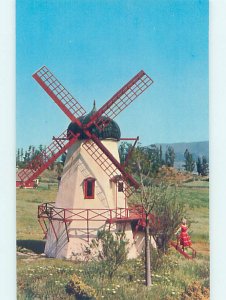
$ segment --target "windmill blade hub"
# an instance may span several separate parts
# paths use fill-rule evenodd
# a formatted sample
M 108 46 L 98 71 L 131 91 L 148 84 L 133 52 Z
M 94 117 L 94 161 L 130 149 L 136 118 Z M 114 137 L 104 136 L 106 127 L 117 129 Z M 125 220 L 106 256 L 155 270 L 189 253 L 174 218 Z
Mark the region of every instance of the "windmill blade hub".
M 94 134 L 101 140 L 106 139 L 111 139 L 119 141 L 121 137 L 121 132 L 119 127 L 117 123 L 113 120 L 108 117 L 104 116 L 102 121 L 105 125 L 107 120 L 108 125 L 103 128 L 103 130 L 101 130 L 93 124 L 88 128 L 86 128 L 86 124 L 88 124 L 93 115 L 94 115 L 96 111 L 95 104 L 94 107 L 90 113 L 79 118 L 79 122 L 80 121 L 82 126 L 80 128 L 77 123 L 71 122 L 68 127 L 68 131 L 72 131 L 75 134 L 79 133 L 80 135 L 79 139 L 81 140 L 90 138 L 84 132 L 88 130 L 88 131 L 91 135 Z M 98 127 L 101 127 L 101 121 L 100 121 Z

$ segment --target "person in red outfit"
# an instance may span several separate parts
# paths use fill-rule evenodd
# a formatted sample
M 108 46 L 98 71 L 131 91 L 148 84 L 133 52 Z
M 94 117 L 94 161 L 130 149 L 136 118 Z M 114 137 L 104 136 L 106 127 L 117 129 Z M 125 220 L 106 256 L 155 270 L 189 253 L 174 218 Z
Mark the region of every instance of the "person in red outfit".
M 177 230 L 176 234 L 177 236 L 180 230 L 180 236 L 179 234 L 178 238 L 180 242 L 181 247 L 182 245 L 183 252 L 185 247 L 190 247 L 192 245 L 190 237 L 187 232 L 188 228 L 186 223 L 186 219 L 184 218 L 182 219 L 182 223 L 179 229 Z

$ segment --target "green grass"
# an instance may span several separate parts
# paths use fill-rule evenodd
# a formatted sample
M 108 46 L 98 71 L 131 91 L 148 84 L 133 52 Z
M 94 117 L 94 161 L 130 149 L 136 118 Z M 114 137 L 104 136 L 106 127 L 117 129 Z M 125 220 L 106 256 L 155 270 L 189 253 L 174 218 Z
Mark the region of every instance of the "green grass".
M 182 188 L 178 188 L 178 193 L 181 198 L 184 202 L 188 204 L 188 206 L 195 208 L 200 207 L 209 207 L 209 203 L 208 199 L 209 195 L 209 190 L 208 188 L 204 188 L 200 189 L 200 188 L 192 188 L 180 187 Z
M 195 281 L 199 281 L 204 286 L 209 286 L 209 215 L 208 186 L 199 187 L 202 183 L 197 183 L 192 188 L 184 186 L 178 189 L 179 197 L 188 204 L 188 213 L 187 218 L 192 221 L 190 230 L 193 246 L 198 251 L 196 259 L 191 261 L 186 259 L 173 249 L 170 249 L 169 254 L 163 257 L 162 264 L 157 268 L 153 257 L 152 263 L 154 267 L 152 274 L 153 286 L 148 290 L 144 284 L 144 267 L 142 261 L 139 259 L 127 261 L 118 271 L 118 272 L 111 282 L 100 275 L 98 263 L 78 263 L 71 261 L 45 258 L 40 255 L 28 255 L 27 252 L 42 253 L 44 248 L 43 234 L 37 220 L 37 210 L 38 204 L 45 202 L 51 202 L 55 200 L 57 189 L 57 185 L 44 186 L 34 190 L 17 189 L 17 240 L 18 250 L 24 254 L 18 255 L 17 268 L 17 273 L 18 299 L 74 299 L 74 297 L 66 294 L 65 287 L 69 280 L 71 275 L 75 273 L 87 284 L 95 289 L 100 299 L 129 299 L 133 300 L 142 299 L 166 299 L 180 299 L 181 294 L 187 286 Z
M 196 187 L 204 182 L 199 182 L 195 181 L 192 189 L 184 186 L 178 189 L 179 196 L 187 205 L 187 209 L 188 213 L 186 218 L 191 221 L 191 225 L 189 229 L 189 232 L 192 237 L 192 242 L 202 243 L 206 244 L 209 243 L 209 188 L 205 184 L 209 182 L 205 182 L 202 189 Z
M 183 186 L 185 187 L 196 188 L 194 187 L 199 188 L 207 188 L 208 190 L 209 186 L 209 181 L 204 180 L 200 181 L 202 180 L 194 180 L 196 181 L 192 181 L 185 183 L 183 183 Z
M 39 225 L 37 221 L 37 213 L 38 205 L 44 202 L 51 202 L 55 201 L 55 199 L 57 192 L 57 186 L 50 186 L 49 188 L 27 189 L 17 189 L 17 205 L 16 214 L 17 218 L 16 222 L 17 226 L 17 239 L 21 240 L 25 239 L 26 240 L 38 240 L 43 238 L 43 234 Z
M 65 260 L 41 258 L 30 260 L 22 258 L 18 260 L 18 299 L 74 299 L 67 295 L 65 291 L 65 285 L 69 282 L 71 274 L 77 274 L 87 284 L 95 289 L 100 299 L 102 298 L 111 300 L 116 299 L 179 299 L 181 294 L 188 285 L 195 281 L 199 281 L 205 286 L 209 286 L 209 266 L 207 257 L 201 257 L 197 260 L 191 261 L 186 260 L 182 257 L 177 255 L 175 252 L 171 252 L 167 257 L 164 257 L 164 262 L 160 268 L 152 272 L 152 285 L 151 289 L 147 289 L 144 284 L 144 270 L 142 260 L 134 260 L 128 261 L 120 269 L 112 281 L 102 278 L 100 272 L 98 272 L 98 267 L 97 263 L 77 263 Z

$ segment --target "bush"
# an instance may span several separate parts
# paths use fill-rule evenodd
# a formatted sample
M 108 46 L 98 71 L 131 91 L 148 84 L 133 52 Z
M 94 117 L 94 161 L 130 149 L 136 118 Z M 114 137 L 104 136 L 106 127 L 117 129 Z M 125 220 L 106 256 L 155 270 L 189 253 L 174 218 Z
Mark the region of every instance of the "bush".
M 102 276 L 106 275 L 111 280 L 118 269 L 127 259 L 128 250 L 127 248 L 128 240 L 126 240 L 124 232 L 115 232 L 114 234 L 107 230 L 100 230 L 97 234 L 97 238 L 93 240 L 90 246 L 90 249 L 86 249 L 86 252 L 92 255 L 94 260 L 99 261 L 99 265 Z
M 91 287 L 87 285 L 75 274 L 71 276 L 71 279 L 67 285 L 65 286 L 65 290 L 67 294 L 71 295 L 75 295 L 78 300 L 82 299 L 85 300 L 97 299 L 96 291 Z

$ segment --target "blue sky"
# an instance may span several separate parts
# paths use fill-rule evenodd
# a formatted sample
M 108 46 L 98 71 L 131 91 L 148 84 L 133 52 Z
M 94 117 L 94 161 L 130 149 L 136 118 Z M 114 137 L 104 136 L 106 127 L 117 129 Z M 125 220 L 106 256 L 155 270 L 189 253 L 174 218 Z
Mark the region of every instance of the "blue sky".
M 89 112 L 95 99 L 98 107 L 102 106 L 113 94 L 142 69 L 154 80 L 154 84 L 132 104 L 116 118 L 121 130 L 123 137 L 133 137 L 140 136 L 140 142 L 144 145 L 159 143 L 187 142 L 208 140 L 208 5 L 207 1 L 180 0 L 176 1 L 107 1 L 89 0 L 67 1 L 47 0 L 29 1 L 17 0 L 16 15 L 16 65 L 17 69 L 16 106 L 16 130 L 17 146 L 26 148 L 30 145 L 49 144 L 53 135 L 57 135 L 67 128 L 70 121 L 35 81 L 32 77 L 33 73 L 45 64 L 82 105 Z

